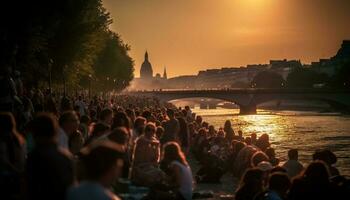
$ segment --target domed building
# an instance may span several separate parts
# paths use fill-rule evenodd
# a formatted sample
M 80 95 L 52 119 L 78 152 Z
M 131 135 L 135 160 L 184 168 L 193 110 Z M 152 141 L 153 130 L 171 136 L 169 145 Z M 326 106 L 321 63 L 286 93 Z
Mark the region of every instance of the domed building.
M 140 71 L 140 77 L 138 78 L 134 78 L 130 87 L 128 88 L 133 89 L 139 90 L 148 89 L 157 89 L 166 88 L 168 82 L 166 68 L 164 67 L 163 75 L 162 77 L 160 73 L 157 73 L 154 77 L 153 74 L 153 70 L 152 65 L 149 60 L 149 56 L 147 50 L 144 57 L 144 61 L 141 66 Z
M 143 79 L 152 79 L 153 77 L 153 71 L 152 66 L 148 59 L 148 52 L 146 51 L 145 55 L 145 59 L 141 66 L 140 73 L 140 78 Z

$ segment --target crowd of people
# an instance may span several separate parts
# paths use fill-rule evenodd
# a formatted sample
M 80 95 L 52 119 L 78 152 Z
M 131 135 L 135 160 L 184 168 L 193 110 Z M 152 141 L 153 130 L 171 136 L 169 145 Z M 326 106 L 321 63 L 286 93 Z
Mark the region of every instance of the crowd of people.
M 220 183 L 221 177 L 226 174 L 231 174 L 241 180 L 234 199 L 241 200 L 264 199 L 268 200 L 327 199 L 343 199 L 349 196 L 349 180 L 342 176 L 334 166 L 337 158 L 330 150 L 321 150 L 314 153 L 312 162 L 305 166 L 298 161 L 298 150 L 292 148 L 288 153 L 288 161 L 281 164 L 270 144 L 268 134 L 256 135 L 234 130 L 230 121 L 226 121 L 222 128 L 217 129 L 192 112 L 189 107 L 177 108 L 170 104 L 163 103 L 154 98 L 128 96 L 122 95 L 110 96 L 104 99 L 96 96 L 91 99 L 79 94 L 71 97 L 54 95 L 49 92 L 43 94 L 38 90 L 27 94 L 9 93 L 18 96 L 18 102 L 6 102 L 1 105 L 0 122 L 0 179 L 1 199 L 55 199 L 59 200 L 92 199 L 119 199 L 116 187 L 118 180 L 130 180 L 133 185 L 146 187 L 151 190 L 143 199 L 193 199 L 193 183 Z M 201 168 L 194 173 L 191 169 L 188 159 L 193 157 Z

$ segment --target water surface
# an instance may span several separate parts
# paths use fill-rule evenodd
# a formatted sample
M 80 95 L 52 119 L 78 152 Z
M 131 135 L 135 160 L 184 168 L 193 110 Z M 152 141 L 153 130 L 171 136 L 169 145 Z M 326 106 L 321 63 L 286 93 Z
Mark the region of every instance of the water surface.
M 327 148 L 331 150 L 337 155 L 338 159 L 336 166 L 342 174 L 350 176 L 350 116 L 345 116 L 338 113 L 325 113 L 298 111 L 280 111 L 280 112 L 264 110 L 258 110 L 258 114 L 254 115 L 238 115 L 239 109 L 221 109 L 223 108 L 202 110 L 197 107 L 191 110 L 199 115 L 203 116 L 203 119 L 216 127 L 216 128 L 223 127 L 225 121 L 229 119 L 232 123 L 235 131 L 242 130 L 244 136 L 248 136 L 254 132 L 259 136 L 264 133 L 269 134 L 271 143 L 282 163 L 287 159 L 287 151 L 292 148 L 299 149 L 299 160 L 304 164 L 309 163 L 315 150 L 322 148 Z

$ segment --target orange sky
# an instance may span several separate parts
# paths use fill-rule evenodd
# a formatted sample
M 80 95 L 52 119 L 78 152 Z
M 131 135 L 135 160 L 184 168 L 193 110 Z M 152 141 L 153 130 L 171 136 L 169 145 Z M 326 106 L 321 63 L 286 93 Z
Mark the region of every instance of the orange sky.
M 144 58 L 144 51 L 148 50 L 154 73 L 163 73 L 163 67 L 167 67 L 168 77 L 189 74 L 196 74 L 201 69 L 242 66 L 257 63 L 267 63 L 271 59 L 301 59 L 302 62 L 307 63 L 323 58 L 327 58 L 335 54 L 343 39 L 350 39 L 350 0 L 103 0 L 104 4 L 114 21 L 110 28 L 122 36 L 123 40 L 131 46 L 130 56 L 135 60 L 135 76 L 139 77 L 139 70 Z

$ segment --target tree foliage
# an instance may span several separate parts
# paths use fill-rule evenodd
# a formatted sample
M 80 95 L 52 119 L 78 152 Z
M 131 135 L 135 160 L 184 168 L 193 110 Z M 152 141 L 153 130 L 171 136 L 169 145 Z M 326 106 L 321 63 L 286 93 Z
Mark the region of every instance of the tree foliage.
M 323 84 L 327 83 L 329 79 L 327 75 L 323 73 L 318 72 L 310 68 L 307 68 L 304 67 L 300 68 L 295 68 L 288 74 L 287 81 L 287 85 L 288 87 L 301 88 L 310 88 L 314 86 L 316 84 Z
M 348 59 L 347 61 L 341 62 L 335 72 L 334 76 L 332 78 L 331 76 L 330 84 L 332 87 L 343 88 L 349 88 L 350 86 L 350 62 Z
M 130 48 L 129 45 L 123 43 L 118 34 L 111 32 L 107 32 L 107 39 L 104 47 L 98 55 L 93 67 L 94 67 L 96 77 L 102 82 L 106 89 L 116 89 L 118 90 L 124 88 L 129 85 L 129 83 L 133 78 L 133 74 L 134 70 L 133 65 L 133 60 L 128 56 L 127 52 Z
M 252 87 L 265 88 L 280 88 L 284 86 L 285 82 L 285 81 L 281 75 L 275 72 L 271 71 L 261 71 L 263 72 L 259 72 L 253 79 L 252 83 Z
M 78 84 L 80 79 L 95 73 L 94 66 L 95 61 L 102 63 L 100 56 L 100 52 L 104 50 L 112 34 L 108 27 L 112 23 L 109 14 L 103 7 L 101 0 L 29 0 L 25 1 L 17 0 L 12 0 L 7 5 L 2 7 L 1 13 L 0 48 L 0 58 L 2 67 L 9 66 L 22 72 L 24 81 L 28 84 L 36 86 L 40 83 L 44 83 L 48 81 L 49 67 L 49 63 L 52 63 L 52 77 L 55 82 L 61 84 L 65 81 L 71 85 Z M 122 59 L 128 56 L 128 50 L 127 45 L 123 44 L 118 36 L 118 42 L 124 45 L 116 45 L 115 53 L 119 47 L 120 56 L 115 59 Z M 129 68 L 133 68 L 133 63 L 129 61 Z

